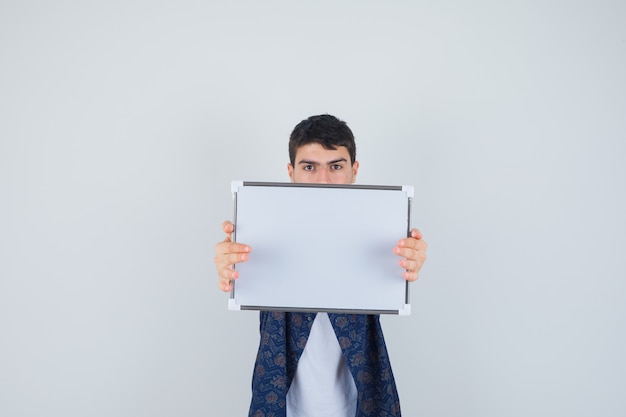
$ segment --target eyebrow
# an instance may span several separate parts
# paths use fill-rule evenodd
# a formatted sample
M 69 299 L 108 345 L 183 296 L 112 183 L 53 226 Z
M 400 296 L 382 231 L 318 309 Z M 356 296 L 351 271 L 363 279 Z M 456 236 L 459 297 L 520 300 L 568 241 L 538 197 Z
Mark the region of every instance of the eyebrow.
M 330 165 L 335 164 L 341 162 L 347 162 L 347 159 L 342 157 L 343 158 L 338 158 L 330 161 L 325 164 Z M 297 163 L 299 164 L 316 165 L 320 165 L 320 163 L 316 161 L 306 160 L 302 160 Z

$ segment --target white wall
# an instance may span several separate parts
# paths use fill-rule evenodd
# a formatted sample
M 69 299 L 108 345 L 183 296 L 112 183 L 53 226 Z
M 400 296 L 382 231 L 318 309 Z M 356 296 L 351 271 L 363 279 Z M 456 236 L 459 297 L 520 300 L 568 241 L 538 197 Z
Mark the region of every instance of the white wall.
M 626 381 L 626 255 L 626 165 L 626 3 L 619 1 L 402 1 L 285 2 L 129 1 L 81 2 L 63 1 L 2 2 L 0 14 L 0 416 L 245 416 L 257 339 L 257 314 L 226 311 L 227 295 L 218 291 L 212 262 L 222 220 L 231 217 L 231 179 L 286 181 L 287 136 L 296 123 L 309 115 L 329 112 L 346 120 L 357 136 L 361 183 L 416 185 L 415 219 L 430 245 L 429 259 L 418 282 L 412 285 L 413 316 L 382 318 L 406 416 L 624 416 L 626 403 L 621 391 Z

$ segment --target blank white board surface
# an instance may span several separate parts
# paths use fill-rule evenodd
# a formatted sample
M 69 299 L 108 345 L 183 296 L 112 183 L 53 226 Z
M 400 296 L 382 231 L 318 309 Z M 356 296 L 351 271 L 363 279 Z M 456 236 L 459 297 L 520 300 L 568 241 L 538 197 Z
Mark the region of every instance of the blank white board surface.
M 234 283 L 229 302 L 229 309 L 346 312 L 378 314 L 410 314 L 410 307 L 407 283 L 398 264 L 400 258 L 392 252 L 398 241 L 409 233 L 413 186 L 382 186 L 249 182 L 233 181 L 235 241 L 247 244 L 252 248 L 248 261 L 235 265 L 240 277 Z

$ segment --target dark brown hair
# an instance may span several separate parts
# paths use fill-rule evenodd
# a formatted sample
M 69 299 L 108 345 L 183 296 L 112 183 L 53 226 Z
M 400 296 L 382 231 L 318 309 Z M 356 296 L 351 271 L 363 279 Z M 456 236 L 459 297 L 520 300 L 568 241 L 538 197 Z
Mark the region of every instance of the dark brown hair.
M 353 133 L 345 122 L 329 114 L 322 115 L 312 116 L 300 122 L 293 130 L 290 136 L 289 145 L 289 155 L 291 164 L 294 165 L 296 153 L 301 146 L 313 143 L 318 143 L 326 149 L 333 150 L 340 146 L 346 147 L 349 153 L 352 165 L 356 159 L 356 147 Z

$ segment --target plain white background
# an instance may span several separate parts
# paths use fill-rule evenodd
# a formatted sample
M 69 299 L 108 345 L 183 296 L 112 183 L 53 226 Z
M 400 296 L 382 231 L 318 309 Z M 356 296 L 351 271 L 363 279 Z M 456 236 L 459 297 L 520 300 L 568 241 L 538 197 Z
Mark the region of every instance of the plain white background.
M 361 184 L 413 184 L 416 188 L 415 221 L 430 244 L 429 259 L 418 282 L 412 285 L 413 316 L 382 318 L 405 416 L 625 416 L 626 352 L 626 196 L 626 4 L 621 1 L 366 1 L 308 2 L 122 1 L 88 2 L 3 1 L 0 8 L 0 416 L 241 416 L 247 413 L 252 368 L 257 345 L 257 313 L 227 311 L 227 295 L 218 291 L 213 263 L 214 244 L 223 238 L 220 224 L 231 215 L 230 180 L 287 181 L 287 137 L 295 124 L 310 115 L 329 112 L 347 121 L 357 137 Z M 295 243 L 307 237 L 275 225 L 276 233 L 288 233 Z

